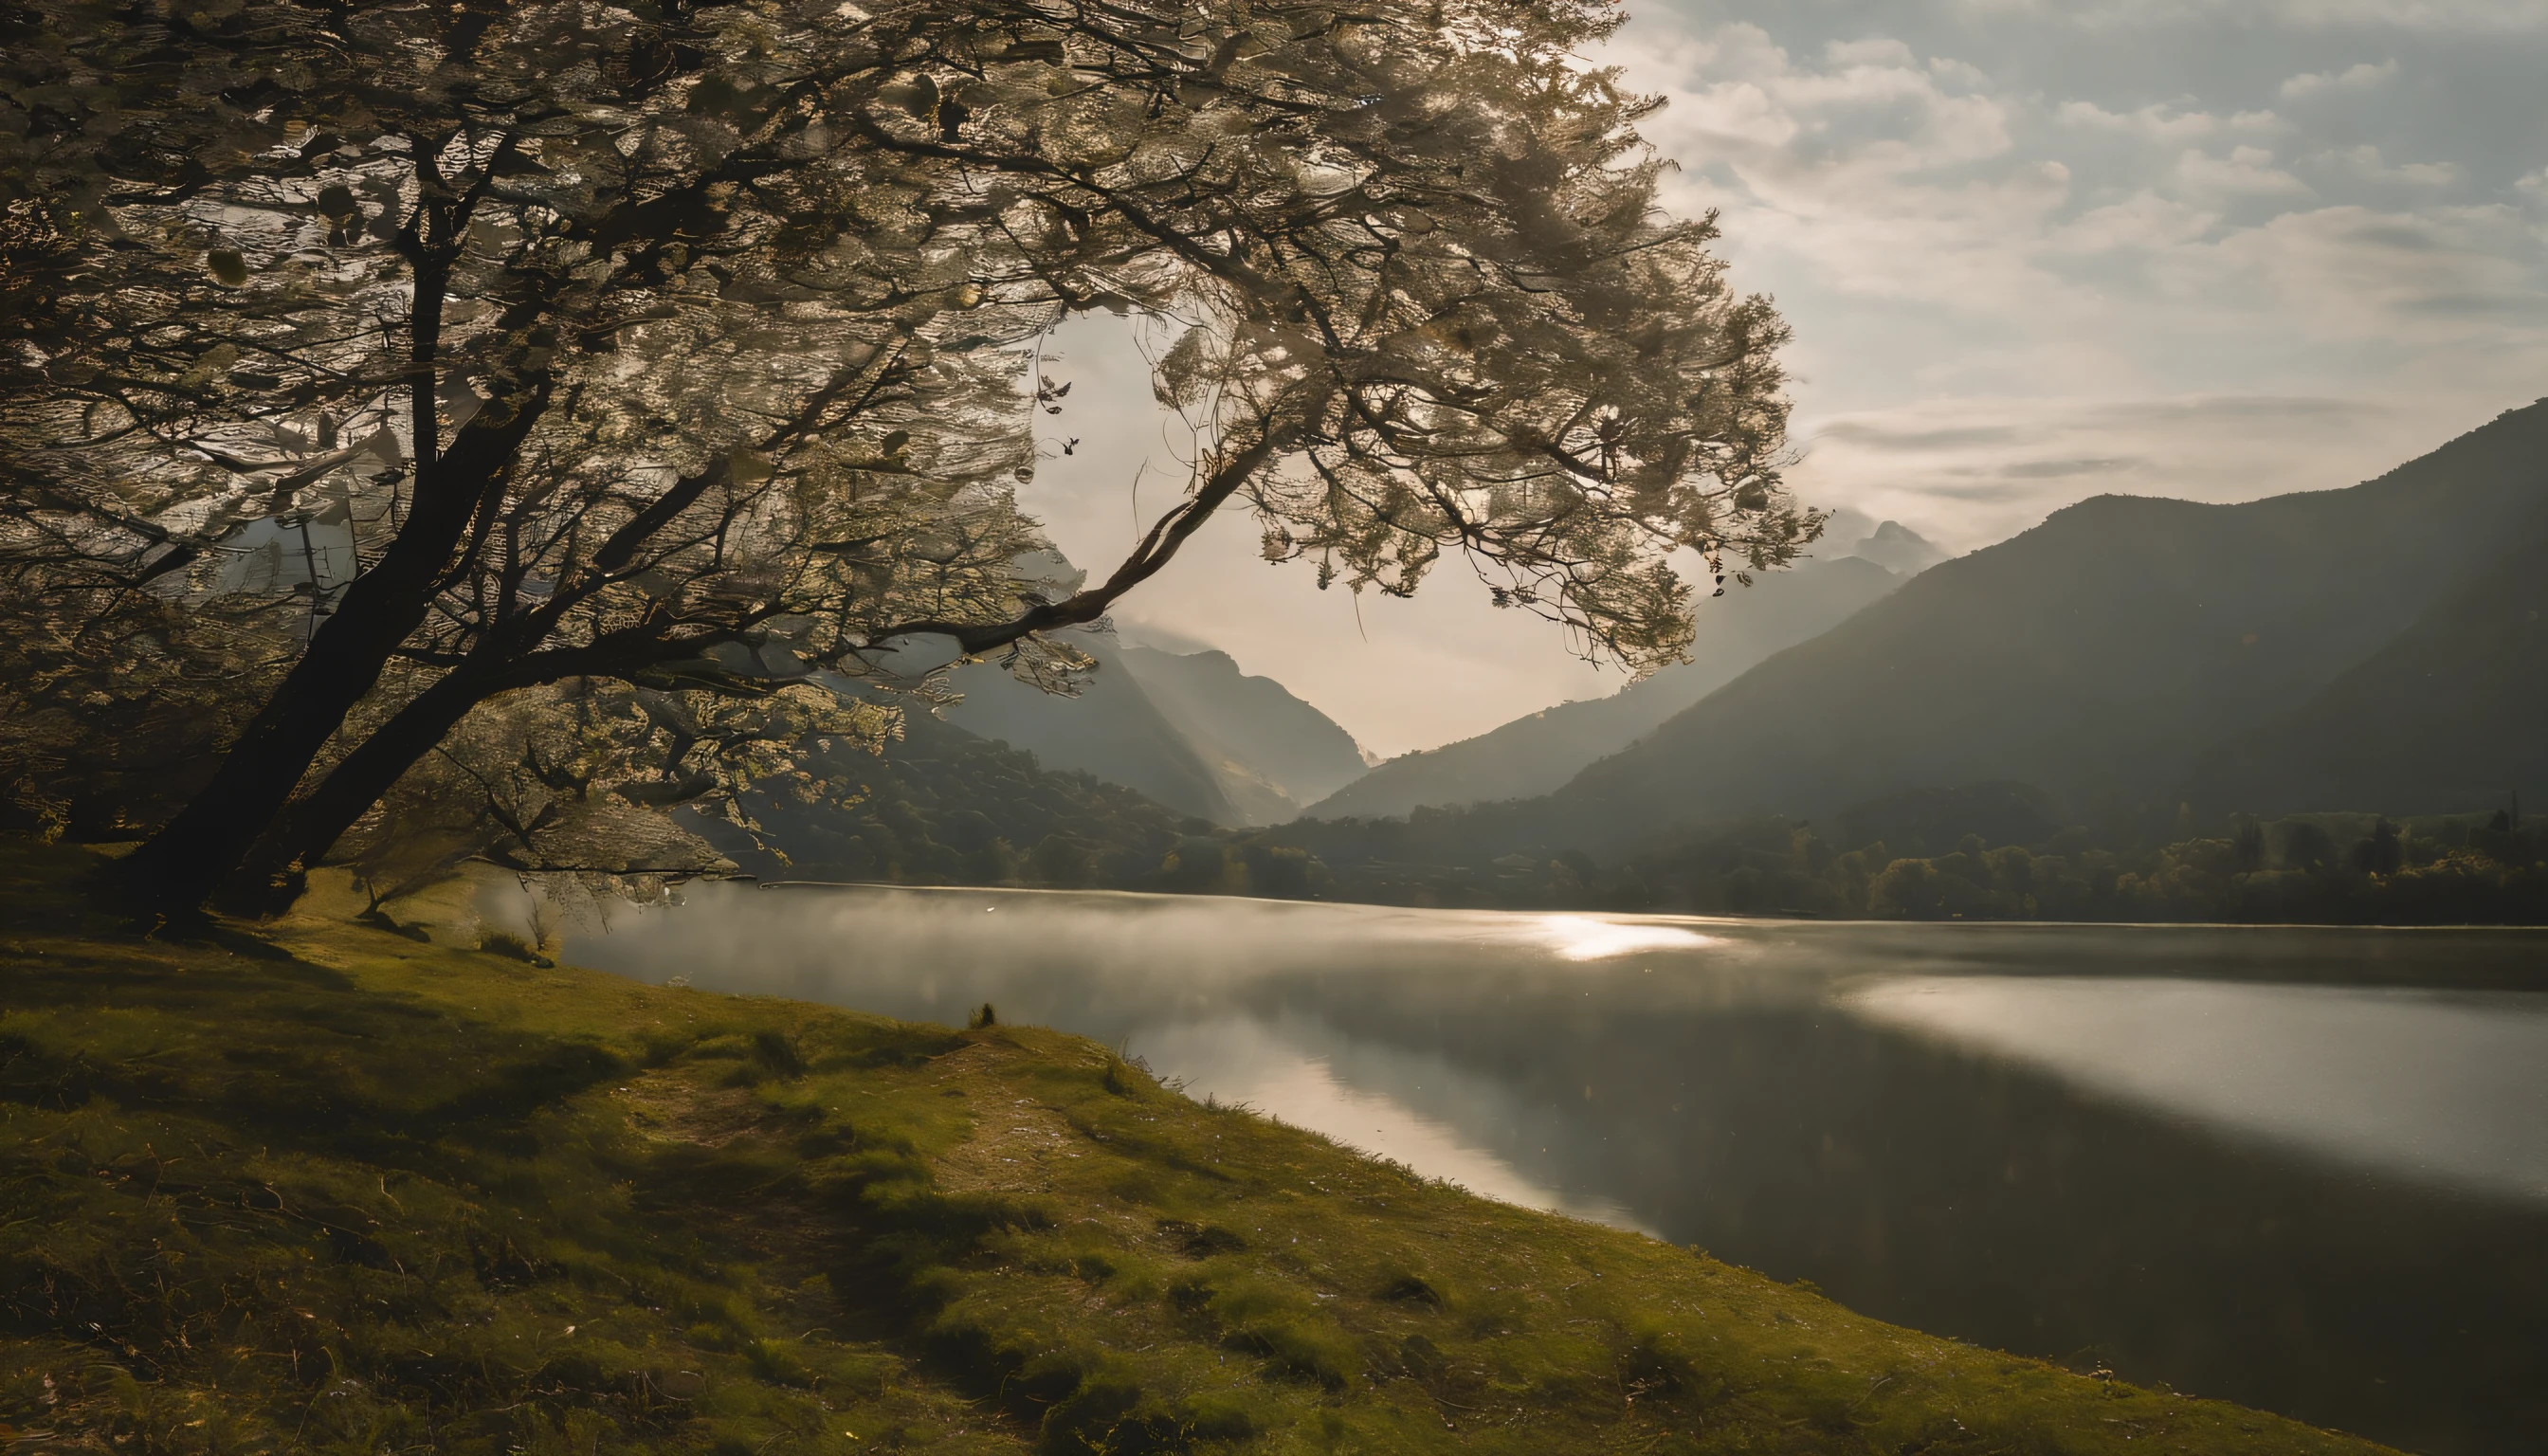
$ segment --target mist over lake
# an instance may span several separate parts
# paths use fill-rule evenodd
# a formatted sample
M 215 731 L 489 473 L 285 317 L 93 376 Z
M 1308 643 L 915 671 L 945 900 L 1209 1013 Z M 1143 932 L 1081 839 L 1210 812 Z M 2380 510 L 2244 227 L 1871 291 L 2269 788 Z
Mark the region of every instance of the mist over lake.
M 1822 1289 L 1858 1310 L 1945 1334 L 2359 1430 L 2420 1451 L 2513 1452 L 2548 1418 L 2548 941 L 2526 932 L 1806 924 L 1441 911 L 1128 895 L 723 885 L 694 886 L 673 907 L 626 911 L 570 936 L 568 956 L 641 977 L 959 1024 L 985 1000 L 1004 1022 L 1046 1023 L 1121 1046 L 1199 1097 L 1237 1102 L 1486 1194 L 1637 1229 Z

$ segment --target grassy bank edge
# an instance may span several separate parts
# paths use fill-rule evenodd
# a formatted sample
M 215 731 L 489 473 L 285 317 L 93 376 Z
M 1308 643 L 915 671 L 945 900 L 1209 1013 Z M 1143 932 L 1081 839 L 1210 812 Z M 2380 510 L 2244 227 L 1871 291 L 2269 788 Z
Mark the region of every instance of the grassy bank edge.
M 1647 1237 L 1485 1201 L 1246 1112 L 1192 1103 L 1087 1041 L 1030 1027 L 956 1032 L 791 1002 L 716 995 L 428 945 L 322 916 L 139 936 L 81 896 L 77 856 L 8 845 L 0 857 L 0 1418 L 23 1449 L 141 1452 L 1057 1451 L 2220 1452 L 2361 1452 L 2380 1448 L 2233 1407 L 2131 1387 L 1867 1320 L 1812 1294 Z

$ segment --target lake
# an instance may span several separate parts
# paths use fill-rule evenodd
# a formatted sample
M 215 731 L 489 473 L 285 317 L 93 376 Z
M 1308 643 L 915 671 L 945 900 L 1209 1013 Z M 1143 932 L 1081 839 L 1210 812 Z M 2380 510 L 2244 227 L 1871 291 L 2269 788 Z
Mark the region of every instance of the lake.
M 1475 912 L 1139 895 L 711 884 L 569 933 L 570 958 L 630 975 L 956 1023 L 986 999 L 1003 1020 L 1059 1027 L 1116 1046 L 1197 1096 L 1234 1101 L 1495 1197 L 1642 1230 L 1785 1280 L 1808 1280 L 1855 1310 L 1922 1329 L 2290 1414 L 2441 1456 L 2537 1450 L 2548 1427 L 2548 936 L 2534 932 L 1783 923 Z

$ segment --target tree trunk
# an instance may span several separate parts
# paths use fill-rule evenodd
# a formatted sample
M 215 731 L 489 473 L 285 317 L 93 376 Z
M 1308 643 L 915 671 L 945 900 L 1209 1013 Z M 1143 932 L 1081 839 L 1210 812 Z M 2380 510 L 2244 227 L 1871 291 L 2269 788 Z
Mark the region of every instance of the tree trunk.
M 384 723 L 330 771 L 310 793 L 275 816 L 270 828 L 252 845 L 221 890 L 225 907 L 250 913 L 270 913 L 283 907 L 276 887 L 295 871 L 313 866 L 415 764 L 431 752 L 477 705 L 507 690 L 500 658 L 482 651 L 431 685 Z
M 504 693 L 573 678 L 622 676 L 660 657 L 690 652 L 692 647 L 667 648 L 633 632 L 599 644 L 525 653 L 540 631 L 493 634 L 460 665 L 396 713 L 330 771 L 311 792 L 279 815 L 271 830 L 249 852 L 227 891 L 242 911 L 272 911 L 275 884 L 291 873 L 315 866 L 410 768 L 435 749 L 475 707 Z
M 287 816 L 285 808 L 311 765 L 429 609 L 436 585 L 486 493 L 501 489 L 514 451 L 546 402 L 550 385 L 543 377 L 502 425 L 463 429 L 382 563 L 350 586 L 341 604 L 202 792 L 124 864 L 131 882 L 161 910 L 191 910 L 225 887 L 241 891 L 251 908 L 268 909 L 271 881 L 295 867 L 313 864 L 411 767 L 479 703 L 505 690 L 577 677 L 617 677 L 658 660 L 669 650 L 641 628 L 584 646 L 517 654 L 537 640 L 499 631 L 355 749 Z M 1114 601 L 1156 573 L 1272 452 L 1271 441 L 1260 438 L 1231 453 L 1199 491 L 1161 517 L 1106 584 L 997 625 L 914 621 L 881 632 L 877 638 L 942 633 L 978 652 L 1044 630 L 1095 620 Z M 660 503 L 607 543 L 598 559 L 616 565 L 677 507 Z M 683 483 L 684 501 L 715 477 L 721 465 Z
M 549 382 L 542 377 L 511 403 L 513 411 L 498 424 L 466 426 L 420 484 L 414 507 L 379 565 L 349 585 L 336 610 L 313 636 L 310 647 L 225 758 L 210 783 L 121 866 L 130 885 L 162 911 L 191 911 L 235 874 L 349 712 L 373 688 L 390 658 L 430 609 L 433 591 L 487 492 L 500 489 L 515 451 L 546 404 Z

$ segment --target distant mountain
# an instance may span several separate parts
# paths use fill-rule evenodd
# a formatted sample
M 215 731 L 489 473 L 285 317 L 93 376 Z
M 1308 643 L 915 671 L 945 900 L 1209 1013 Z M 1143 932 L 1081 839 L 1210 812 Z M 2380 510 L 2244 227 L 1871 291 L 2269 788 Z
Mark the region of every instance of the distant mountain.
M 1161 709 L 1113 646 L 1092 637 L 1074 641 L 1097 658 L 1098 666 L 1074 696 L 1055 695 L 1017 681 L 993 662 L 971 664 L 956 670 L 950 680 L 963 699 L 945 711 L 945 719 L 972 734 L 1031 753 L 1047 770 L 1083 772 L 1133 789 L 1180 813 L 1234 827 L 1254 822 L 1225 791 L 1223 774 Z
M 978 736 L 1031 753 L 1047 770 L 1084 773 L 1133 789 L 1180 813 L 1235 829 L 1278 823 L 1366 771 L 1367 763 L 1347 731 L 1268 678 L 1244 676 L 1227 654 L 1208 649 L 1190 653 L 1123 643 L 1110 634 L 1081 634 L 1071 641 L 1096 659 L 1096 669 L 1071 695 L 1052 694 L 1017 681 L 994 662 L 973 663 L 956 669 L 949 682 L 963 698 L 945 712 L 945 720 Z M 1021 555 L 1013 565 L 1020 578 L 1048 598 L 1063 597 L 1081 587 L 1086 576 L 1057 552 L 1046 550 Z M 904 670 L 915 673 L 944 660 L 917 656 Z
M 1442 806 L 1531 796 L 1554 790 L 1597 759 L 1617 752 L 1777 651 L 1818 635 L 1895 590 L 1903 580 L 1860 549 L 1874 544 L 1917 571 L 1944 553 L 1889 520 L 1850 549 L 1859 553 L 1834 560 L 1808 560 L 1702 604 L 1690 663 L 1667 669 L 1608 697 L 1565 703 L 1508 723 L 1478 737 L 1392 760 L 1305 811 L 1310 818 L 1398 816 L 1423 805 Z
M 1237 815 L 1235 828 L 1276 824 L 1297 816 L 1302 806 L 1335 791 L 1368 772 L 1361 751 L 1347 730 L 1268 677 L 1243 675 L 1231 657 L 1218 650 L 1184 654 L 1128 645 L 1115 650 L 1111 657 L 1140 687 L 1201 760 Z
M 2322 772 L 2363 763 L 2329 718 L 2385 684 L 2410 698 L 2384 711 L 2412 718 L 2423 666 L 2473 710 L 2535 700 L 2536 684 L 2489 687 L 2536 661 L 2519 592 L 2506 575 L 2533 564 L 2548 498 L 2548 403 L 2517 410 L 2361 487 L 2227 505 L 2107 496 L 2066 508 L 2018 538 L 1936 567 L 1834 630 L 1774 657 L 1678 715 L 1629 749 L 1597 763 L 1506 828 L 1592 847 L 1637 841 L 1679 826 L 1754 813 L 1831 818 L 1859 803 L 1932 786 L 2000 781 L 2034 785 L 2074 814 L 2102 797 L 2178 796 L 2199 779 L 2197 757 L 2215 743 L 2243 747 L 2208 764 L 2225 807 L 2259 793 L 2288 767 L 2246 736 L 2279 719 L 2310 726 Z M 2359 802 L 2332 777 L 2285 783 L 2287 790 Z M 2491 622 L 2500 651 L 2465 635 Z M 2409 741 L 2442 752 L 2441 738 Z
M 843 745 L 814 751 L 812 765 L 823 776 L 850 787 L 840 803 L 803 803 L 787 792 L 755 794 L 749 802 L 769 849 L 720 819 L 684 812 L 682 822 L 751 873 L 771 877 L 935 884 L 1036 883 L 1062 886 L 1153 887 L 1163 856 L 1205 827 L 1132 790 L 1087 774 L 1046 769 L 1032 756 L 918 710 L 906 714 L 904 735 L 878 756 Z
M 1845 554 L 1873 562 L 1902 577 L 1914 576 L 1950 558 L 1946 551 L 1893 520 L 1886 520 L 1851 545 Z
M 1326 896 L 1333 888 L 1324 866 L 1305 853 L 1179 814 L 1133 790 L 1087 774 L 1052 770 L 1006 743 L 990 741 L 927 712 L 912 712 L 880 756 L 842 744 L 808 744 L 805 766 L 828 785 L 826 797 L 811 803 L 797 797 L 798 783 L 748 792 L 746 802 L 761 827 L 757 837 L 715 815 L 681 809 L 677 818 L 751 874 L 770 879 L 839 880 L 928 885 L 1019 885 L 1303 898 Z
M 2302 703 L 2232 736 L 2200 759 L 2193 791 L 2198 804 L 2264 814 L 2356 808 L 2396 815 L 2455 812 L 2501 804 L 2522 789 L 2532 790 L 2534 803 L 2548 801 L 2548 530 L 2507 552 L 2494 569 L 2432 608 L 2394 640 Z

